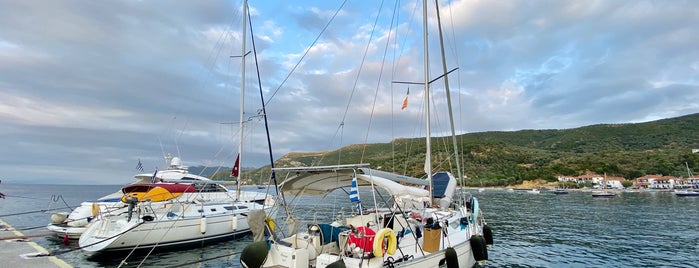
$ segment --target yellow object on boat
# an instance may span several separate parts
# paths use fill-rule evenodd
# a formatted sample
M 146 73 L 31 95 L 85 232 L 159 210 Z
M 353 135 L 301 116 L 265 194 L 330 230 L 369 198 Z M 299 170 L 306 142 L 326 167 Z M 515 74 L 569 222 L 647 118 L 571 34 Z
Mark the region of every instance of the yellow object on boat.
M 121 198 L 121 202 L 127 203 L 127 198 L 129 197 L 133 197 L 140 201 L 141 201 L 141 197 L 145 195 L 148 192 L 131 192 L 126 194 Z
M 176 198 L 182 195 L 184 193 L 172 193 L 166 189 L 161 187 L 155 187 L 150 190 L 143 195 L 139 200 L 140 201 L 144 201 L 149 200 L 152 202 L 156 202 L 165 201 L 171 199 Z
M 171 199 L 176 198 L 182 195 L 182 192 L 177 193 L 173 193 L 164 188 L 160 187 L 155 187 L 145 192 L 132 192 L 127 194 L 122 197 L 121 201 L 126 202 L 126 197 L 133 197 L 137 198 L 139 202 L 145 201 L 158 202 L 165 201 Z
M 92 216 L 95 217 L 100 213 L 100 209 L 98 204 L 97 203 L 93 203 L 92 206 Z
M 275 229 L 275 223 L 274 219 L 269 216 L 266 216 L 265 219 L 265 221 L 268 225 L 271 231 L 274 231 Z

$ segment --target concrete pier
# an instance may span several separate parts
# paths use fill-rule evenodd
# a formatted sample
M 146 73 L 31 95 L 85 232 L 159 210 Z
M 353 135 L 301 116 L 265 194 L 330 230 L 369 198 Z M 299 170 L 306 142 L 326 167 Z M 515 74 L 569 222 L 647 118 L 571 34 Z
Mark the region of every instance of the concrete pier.
M 26 236 L 5 222 L 0 219 L 0 267 L 14 267 L 53 268 L 57 267 L 64 268 L 68 268 L 73 267 L 64 261 L 54 256 L 48 256 L 48 251 L 44 248 L 36 243 L 31 241 L 31 237 Z

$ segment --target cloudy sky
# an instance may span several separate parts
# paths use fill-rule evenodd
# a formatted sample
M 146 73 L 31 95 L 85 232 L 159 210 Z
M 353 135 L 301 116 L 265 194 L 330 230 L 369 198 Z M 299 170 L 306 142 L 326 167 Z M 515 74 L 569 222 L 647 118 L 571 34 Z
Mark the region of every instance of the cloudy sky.
M 240 1 L 68 1 L 0 1 L 0 178 L 6 183 L 115 184 L 131 183 L 139 159 L 147 172 L 164 167 L 164 154 L 180 156 L 186 165 L 232 165 L 238 150 L 241 76 L 241 7 Z M 440 1 L 447 65 L 451 95 L 458 133 L 531 129 L 564 129 L 594 124 L 642 122 L 699 113 L 699 10 L 695 1 L 560 1 L 496 1 L 456 0 Z M 275 160 L 288 152 L 317 152 L 363 142 L 387 142 L 395 138 L 424 136 L 420 126 L 424 92 L 421 86 L 395 83 L 399 81 L 424 82 L 423 68 L 421 6 L 411 1 L 249 1 L 257 56 Z M 243 166 L 259 166 L 269 163 L 263 123 L 257 115 L 261 105 L 253 54 L 247 55 L 243 142 Z M 433 104 L 441 115 L 433 117 L 435 124 L 446 124 L 443 80 L 432 84 Z M 443 73 L 439 53 L 430 53 L 430 77 Z M 433 11 L 430 16 L 430 52 L 439 51 Z M 251 35 L 247 32 L 246 51 L 252 50 Z M 401 110 L 401 102 L 408 96 L 408 109 Z

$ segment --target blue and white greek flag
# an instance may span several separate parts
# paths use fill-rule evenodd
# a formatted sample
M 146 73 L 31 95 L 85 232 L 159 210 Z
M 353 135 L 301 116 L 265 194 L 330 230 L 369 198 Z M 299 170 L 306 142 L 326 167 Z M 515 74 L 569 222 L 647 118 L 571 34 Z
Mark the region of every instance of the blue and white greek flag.
M 362 210 L 361 201 L 360 201 L 356 203 L 355 207 L 357 211 L 357 215 L 362 215 L 361 211 L 362 213 Z
M 139 158 L 138 163 L 136 167 L 136 169 L 142 172 L 144 172 L 144 169 L 142 164 L 140 160 Z
M 358 192 L 357 182 L 356 171 L 353 175 L 349 196 L 350 198 L 350 202 L 356 202 L 356 204 L 357 214 L 361 214 L 361 201 Z

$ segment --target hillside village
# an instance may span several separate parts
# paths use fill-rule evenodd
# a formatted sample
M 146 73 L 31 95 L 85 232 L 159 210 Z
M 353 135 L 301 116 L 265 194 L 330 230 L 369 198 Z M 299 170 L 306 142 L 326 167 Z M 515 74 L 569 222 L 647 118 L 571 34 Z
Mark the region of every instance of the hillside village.
M 590 174 L 586 174 L 578 176 L 559 176 L 558 181 L 564 185 L 573 185 L 577 186 L 590 185 L 594 188 L 617 189 L 632 188 L 636 189 L 659 190 L 688 189 L 699 189 L 699 178 L 695 177 L 690 177 L 686 178 L 670 176 L 656 175 L 648 175 L 636 178 L 632 180 L 628 180 L 622 177 L 605 177 L 604 175 Z
M 557 178 L 559 183 L 565 186 L 581 186 L 585 187 L 590 185 L 594 188 L 609 189 L 621 189 L 630 188 L 634 189 L 657 190 L 693 189 L 699 189 L 699 177 L 694 177 L 688 165 L 687 167 L 688 177 L 677 177 L 669 175 L 645 175 L 628 180 L 623 177 L 601 175 L 592 173 L 588 171 L 584 174 L 579 176 L 558 176 Z M 691 153 L 695 154 L 699 153 L 699 149 L 692 149 Z

